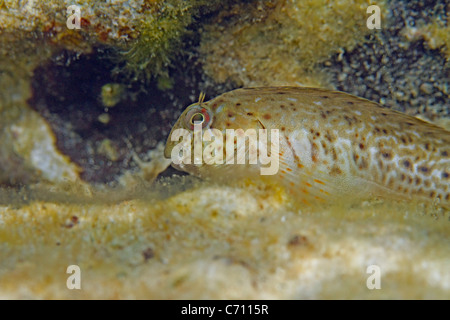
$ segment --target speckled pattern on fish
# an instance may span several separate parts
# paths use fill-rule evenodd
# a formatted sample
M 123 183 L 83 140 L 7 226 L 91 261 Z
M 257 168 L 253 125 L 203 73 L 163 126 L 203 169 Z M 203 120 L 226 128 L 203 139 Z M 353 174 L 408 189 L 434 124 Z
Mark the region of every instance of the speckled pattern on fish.
M 280 182 L 303 203 L 318 201 L 323 202 L 338 198 L 367 198 L 378 197 L 407 199 L 439 203 L 445 207 L 449 207 L 450 161 L 450 133 L 444 129 L 410 116 L 383 107 L 373 102 L 341 92 L 312 88 L 290 87 L 240 88 L 221 95 L 207 102 L 193 104 L 186 109 L 172 129 L 181 128 L 187 129 L 185 116 L 193 109 L 204 108 L 209 116 L 208 122 L 203 130 L 217 129 L 224 133 L 226 129 L 279 129 L 280 135 L 279 146 L 280 166 L 278 174 L 269 178 L 273 181 Z M 258 165 L 203 165 L 179 165 L 179 169 L 204 178 L 228 180 L 233 177 L 244 178 L 258 178 Z M 172 142 L 169 136 L 164 156 L 170 157 L 172 149 L 177 142 Z

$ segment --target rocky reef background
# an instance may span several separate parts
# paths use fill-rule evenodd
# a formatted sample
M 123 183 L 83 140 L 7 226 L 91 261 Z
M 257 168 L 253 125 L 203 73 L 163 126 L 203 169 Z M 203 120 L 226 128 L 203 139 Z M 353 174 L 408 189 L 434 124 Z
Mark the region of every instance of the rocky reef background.
M 450 128 L 449 62 L 450 36 L 447 1 L 286 0 L 208 1 L 198 0 L 34 1 L 0 0 L 0 240 L 0 297 L 7 297 L 206 298 L 355 298 L 450 298 L 449 222 L 442 210 L 407 204 L 370 203 L 353 207 L 343 203 L 330 208 L 297 208 L 281 189 L 249 183 L 233 186 L 218 186 L 176 173 L 162 157 L 161 148 L 175 120 L 186 106 L 196 101 L 203 90 L 209 98 L 237 87 L 271 85 L 301 85 L 338 89 Z M 76 293 L 66 290 L 64 266 L 72 263 L 89 270 L 86 290 Z M 364 283 L 366 265 L 383 264 L 388 285 L 380 291 L 369 291 Z M 368 5 L 377 4 L 382 11 L 381 30 L 366 28 Z M 81 6 L 81 30 L 67 28 L 69 5 Z
M 116 185 L 126 173 L 139 171 L 136 155 L 144 161 L 150 161 L 149 152 L 165 141 L 171 126 L 183 108 L 196 100 L 202 90 L 211 98 L 235 87 L 271 85 L 309 85 L 341 90 L 376 101 L 386 106 L 447 126 L 449 117 L 448 66 L 449 29 L 447 19 L 449 6 L 443 1 L 376 1 L 382 12 L 382 28 L 371 30 L 366 27 L 368 1 L 361 0 L 328 2 L 324 0 L 294 1 L 113 1 L 109 3 L 82 1 L 11 1 L 3 1 L 0 13 L 0 82 L 3 88 L 0 97 L 2 136 L 0 163 L 5 170 L 0 174 L 0 181 L 9 184 L 45 180 L 51 183 L 69 179 Z M 81 29 L 69 29 L 67 7 L 77 3 L 81 9 Z

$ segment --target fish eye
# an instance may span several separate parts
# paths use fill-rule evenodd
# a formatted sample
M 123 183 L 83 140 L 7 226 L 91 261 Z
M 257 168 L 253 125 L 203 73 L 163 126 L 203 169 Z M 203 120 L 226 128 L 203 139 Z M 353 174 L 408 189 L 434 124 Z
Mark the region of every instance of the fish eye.
M 203 123 L 205 119 L 204 115 L 201 113 L 196 113 L 193 115 L 192 116 L 190 120 L 190 124 L 193 125 L 196 123 L 194 122 L 199 122 Z
M 202 126 L 202 129 L 210 125 L 212 117 L 207 109 L 199 107 L 195 107 L 190 110 L 187 113 L 185 118 L 185 122 L 186 126 L 192 130 L 194 129 L 194 124 L 199 121 Z

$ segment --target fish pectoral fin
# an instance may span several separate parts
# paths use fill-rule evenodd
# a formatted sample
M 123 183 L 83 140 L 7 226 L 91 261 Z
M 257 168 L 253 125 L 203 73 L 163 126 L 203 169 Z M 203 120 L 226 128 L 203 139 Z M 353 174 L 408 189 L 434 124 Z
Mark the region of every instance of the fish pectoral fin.
M 286 187 L 290 194 L 294 195 L 297 198 L 304 204 L 321 203 L 325 203 L 338 198 L 339 192 L 324 172 L 323 174 L 316 171 L 313 173 L 307 168 L 299 165 L 295 168 L 282 160 L 280 160 L 279 175 L 281 181 Z

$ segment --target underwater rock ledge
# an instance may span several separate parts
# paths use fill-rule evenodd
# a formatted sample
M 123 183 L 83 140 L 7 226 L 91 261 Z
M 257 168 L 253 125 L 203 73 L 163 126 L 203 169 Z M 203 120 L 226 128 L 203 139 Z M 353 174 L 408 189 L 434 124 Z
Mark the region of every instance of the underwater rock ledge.
M 448 78 L 448 9 L 443 1 L 381 1 L 341 0 L 333 2 L 322 0 L 219 1 L 191 0 L 35 1 L 32 8 L 27 1 L 7 0 L 0 7 L 0 299 L 428 299 L 450 299 L 450 213 L 439 206 L 375 199 L 350 205 L 346 199 L 323 206 L 302 206 L 279 186 L 249 180 L 227 185 L 204 181 L 168 169 L 155 181 L 155 176 L 169 163 L 163 162 L 161 148 L 173 124 L 187 105 L 197 101 L 201 91 L 209 98 L 243 85 L 307 84 L 338 89 L 370 99 L 450 129 Z M 379 4 L 383 11 L 382 30 L 368 31 L 365 25 L 367 4 Z M 78 4 L 82 7 L 82 30 L 66 29 L 67 5 Z M 82 270 L 82 290 L 67 290 L 67 266 L 76 264 Z M 381 290 L 367 288 L 370 265 L 381 269 Z

